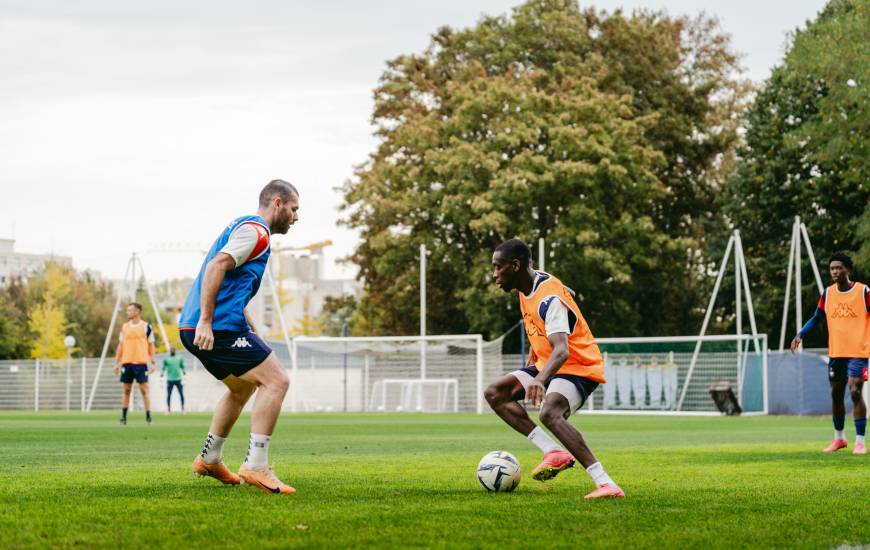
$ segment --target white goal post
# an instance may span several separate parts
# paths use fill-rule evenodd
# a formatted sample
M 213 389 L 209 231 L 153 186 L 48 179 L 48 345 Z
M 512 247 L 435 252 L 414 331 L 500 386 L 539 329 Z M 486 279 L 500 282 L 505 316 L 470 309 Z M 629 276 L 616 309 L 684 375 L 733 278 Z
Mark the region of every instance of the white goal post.
M 486 343 L 480 334 L 464 335 L 358 337 L 294 337 L 291 342 L 291 390 L 288 398 L 290 411 L 421 412 L 485 412 L 483 393 L 486 384 L 502 373 L 501 350 L 502 338 Z

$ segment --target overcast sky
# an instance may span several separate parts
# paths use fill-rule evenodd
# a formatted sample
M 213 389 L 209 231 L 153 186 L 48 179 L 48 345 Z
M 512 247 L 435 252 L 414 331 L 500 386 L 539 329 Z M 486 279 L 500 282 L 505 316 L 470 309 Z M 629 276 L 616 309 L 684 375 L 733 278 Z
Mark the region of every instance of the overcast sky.
M 258 189 L 277 176 L 294 182 L 301 190 L 300 223 L 277 242 L 298 246 L 330 238 L 328 276 L 354 273 L 331 262 L 352 251 L 357 235 L 336 226 L 340 196 L 336 190 L 375 147 L 369 124 L 373 90 L 388 58 L 423 50 L 438 26 L 468 27 L 483 14 L 504 14 L 519 2 L 491 0 L 385 1 L 154 1 L 149 2 L 0 0 L 0 237 L 15 237 L 17 252 L 69 254 L 78 268 L 95 268 L 110 277 L 120 277 L 132 250 L 142 253 L 151 279 L 194 276 L 202 257 L 197 250 L 208 245 L 231 218 L 255 211 Z M 673 15 L 707 13 L 718 17 L 724 30 L 730 34 L 751 79 L 761 82 L 782 58 L 787 34 L 810 19 L 826 4 L 823 0 L 648 0 L 600 0 L 590 4 L 610 11 L 618 7 L 664 9 Z

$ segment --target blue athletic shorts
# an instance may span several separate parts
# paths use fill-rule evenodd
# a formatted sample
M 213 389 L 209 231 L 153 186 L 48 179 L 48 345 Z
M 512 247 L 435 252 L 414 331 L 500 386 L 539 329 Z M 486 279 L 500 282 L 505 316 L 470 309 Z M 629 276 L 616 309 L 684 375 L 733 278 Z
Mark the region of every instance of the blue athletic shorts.
M 147 383 L 148 381 L 148 370 L 147 365 L 139 364 L 123 364 L 121 368 L 120 381 L 126 384 L 132 384 L 134 380 L 140 384 Z
M 868 358 L 830 358 L 829 363 L 829 381 L 846 382 L 849 377 L 858 378 L 863 378 L 868 368 Z
M 204 351 L 193 345 L 195 330 L 186 329 L 180 331 L 180 338 L 185 348 L 200 360 L 204 367 L 218 380 L 222 380 L 231 375 L 238 377 L 259 365 L 272 353 L 271 349 L 261 338 L 251 331 L 214 331 L 214 345 L 212 350 Z
M 581 376 L 569 374 L 557 374 L 550 379 L 546 385 L 548 388 L 551 382 L 557 378 L 566 380 L 576 387 L 581 397 L 581 402 L 574 407 L 575 411 L 584 405 L 586 401 L 599 384 L 599 383 Z M 540 373 L 536 367 L 529 365 L 518 370 L 528 374 L 534 378 Z

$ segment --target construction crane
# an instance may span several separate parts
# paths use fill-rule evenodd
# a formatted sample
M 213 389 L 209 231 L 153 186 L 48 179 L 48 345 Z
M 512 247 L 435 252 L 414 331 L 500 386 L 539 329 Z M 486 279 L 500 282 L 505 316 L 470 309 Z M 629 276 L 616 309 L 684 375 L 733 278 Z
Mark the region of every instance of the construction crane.
M 287 246 L 283 245 L 275 246 L 271 246 L 271 250 L 278 253 L 282 252 L 301 251 L 307 250 L 313 252 L 318 252 L 334 243 L 330 240 L 322 241 L 302 246 Z

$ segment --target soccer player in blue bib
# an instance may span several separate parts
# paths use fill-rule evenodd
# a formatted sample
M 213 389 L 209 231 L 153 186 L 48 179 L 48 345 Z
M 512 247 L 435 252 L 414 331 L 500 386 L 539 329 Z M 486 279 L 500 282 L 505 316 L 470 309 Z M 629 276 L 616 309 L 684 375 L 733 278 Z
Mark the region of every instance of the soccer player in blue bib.
M 245 308 L 260 286 L 270 252 L 271 233 L 285 234 L 298 219 L 298 192 L 294 186 L 284 180 L 273 180 L 261 190 L 257 214 L 237 217 L 220 234 L 211 247 L 183 307 L 179 323 L 181 340 L 186 349 L 198 358 L 209 372 L 227 386 L 228 390 L 216 407 L 204 447 L 192 466 L 194 473 L 213 477 L 226 484 L 247 483 L 273 494 L 294 494 L 295 489 L 281 482 L 275 475 L 268 462 L 268 445 L 289 385 L 288 376 L 275 354 L 261 338 L 251 330 Z M 237 475 L 223 465 L 222 452 L 224 443 L 247 401 L 259 389 L 253 408 L 248 453 Z

